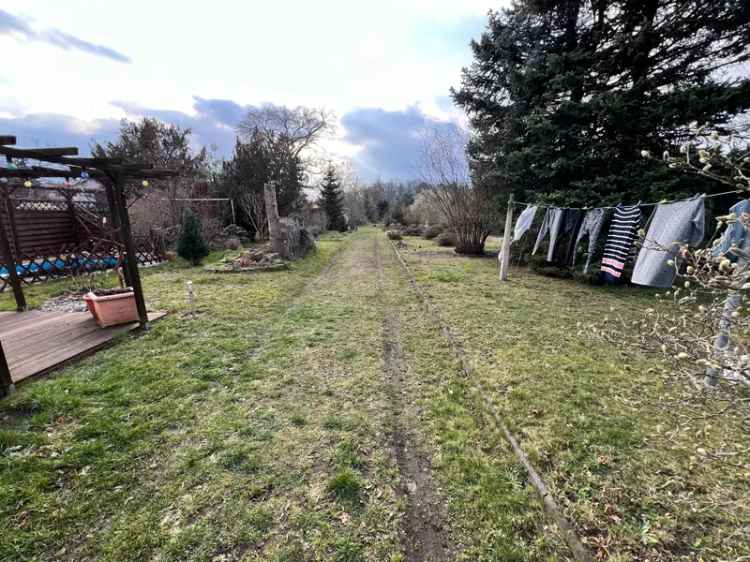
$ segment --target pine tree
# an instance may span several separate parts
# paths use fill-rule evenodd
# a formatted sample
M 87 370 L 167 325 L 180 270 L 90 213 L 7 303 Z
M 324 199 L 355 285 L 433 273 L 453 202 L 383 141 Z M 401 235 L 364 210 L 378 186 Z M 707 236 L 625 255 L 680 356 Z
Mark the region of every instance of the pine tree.
M 329 164 L 322 182 L 321 189 L 321 201 L 328 218 L 328 229 L 344 232 L 347 228 L 346 219 L 344 216 L 342 206 L 343 196 L 341 191 L 340 182 L 338 178 L 334 167 Z
M 200 218 L 189 209 L 187 209 L 184 215 L 183 221 L 177 248 L 178 255 L 195 266 L 200 264 L 205 257 L 209 254 L 209 248 L 203 236 Z
M 703 179 L 675 173 L 657 161 L 641 158 L 642 149 L 657 156 L 690 138 L 689 124 L 694 121 L 719 128 L 736 114 L 750 108 L 750 79 L 727 78 L 721 69 L 750 59 L 750 10 L 747 3 L 730 0 L 520 0 L 510 9 L 490 15 L 488 27 L 479 41 L 473 43 L 474 63 L 463 71 L 462 87 L 453 91 L 454 100 L 468 112 L 475 135 L 469 147 L 475 177 L 526 198 L 539 194 L 548 200 L 564 204 L 649 200 L 721 189 Z

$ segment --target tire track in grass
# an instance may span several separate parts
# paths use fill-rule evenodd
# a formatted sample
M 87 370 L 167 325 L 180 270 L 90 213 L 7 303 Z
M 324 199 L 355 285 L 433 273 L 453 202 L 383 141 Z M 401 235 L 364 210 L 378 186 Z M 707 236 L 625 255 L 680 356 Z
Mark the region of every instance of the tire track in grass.
M 404 413 L 406 391 L 404 387 L 409 373 L 400 342 L 400 328 L 398 316 L 387 299 L 381 258 L 379 238 L 374 238 L 373 250 L 377 273 L 377 283 L 384 312 L 383 329 L 383 355 L 386 390 L 391 404 L 390 437 L 393 454 L 399 469 L 400 487 L 397 492 L 404 502 L 406 507 L 401 527 L 402 543 L 406 562 L 445 562 L 454 559 L 449 534 L 444 521 L 442 505 L 432 478 L 430 459 L 416 447 L 415 431 Z
M 492 401 L 488 398 L 487 389 L 480 383 L 468 385 L 477 396 L 505 439 L 509 444 L 518 461 L 522 465 L 529 476 L 529 480 L 541 498 L 545 512 L 561 531 L 568 546 L 571 550 L 577 562 L 593 562 L 592 553 L 584 546 L 575 530 L 574 526 L 568 521 L 543 480 L 520 445 L 518 441 L 502 418 Z M 468 382 L 475 380 L 473 368 L 463 347 L 451 327 L 442 317 L 437 307 L 418 283 L 396 245 L 389 242 L 411 286 L 417 294 L 425 308 L 437 323 L 459 362 L 462 371 Z
M 273 322 L 284 322 L 303 299 L 323 282 L 329 280 L 336 265 L 341 255 L 348 247 L 351 241 L 347 240 L 343 244 L 339 245 L 337 249 L 331 256 L 329 261 L 319 273 L 315 274 L 311 280 L 297 288 L 289 294 L 286 305 L 278 316 Z M 247 356 L 250 360 L 254 360 L 261 354 L 263 350 L 270 342 L 272 330 L 266 330 L 255 346 L 250 348 L 247 352 Z

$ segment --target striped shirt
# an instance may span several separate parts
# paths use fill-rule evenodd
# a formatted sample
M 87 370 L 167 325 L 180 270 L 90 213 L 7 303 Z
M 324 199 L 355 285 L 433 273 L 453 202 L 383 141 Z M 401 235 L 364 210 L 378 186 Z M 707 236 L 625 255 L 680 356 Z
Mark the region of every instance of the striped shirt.
M 638 205 L 628 206 L 618 205 L 614 211 L 605 246 L 602 260 L 601 271 L 604 275 L 606 280 L 615 282 L 621 278 L 626 263 L 631 257 L 633 246 L 642 218 L 642 214 Z

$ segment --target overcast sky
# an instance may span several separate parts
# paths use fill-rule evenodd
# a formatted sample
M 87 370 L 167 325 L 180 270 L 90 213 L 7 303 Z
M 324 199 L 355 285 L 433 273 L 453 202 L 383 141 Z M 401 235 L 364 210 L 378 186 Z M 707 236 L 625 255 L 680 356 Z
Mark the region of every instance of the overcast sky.
M 214 1 L 100 0 L 4 0 L 0 6 L 0 134 L 16 134 L 23 146 L 76 145 L 84 149 L 94 140 L 101 142 L 114 138 L 121 118 L 152 115 L 192 128 L 198 145 L 216 145 L 220 155 L 229 154 L 235 138 L 234 128 L 246 107 L 267 103 L 326 107 L 336 113 L 340 122 L 337 137 L 325 146 L 333 154 L 351 158 L 362 179 L 414 179 L 419 148 L 418 130 L 431 120 L 448 121 L 462 118 L 448 96 L 449 87 L 459 85 L 461 68 L 471 61 L 469 42 L 484 29 L 488 9 L 499 9 L 504 1 L 464 0 L 318 0 Z

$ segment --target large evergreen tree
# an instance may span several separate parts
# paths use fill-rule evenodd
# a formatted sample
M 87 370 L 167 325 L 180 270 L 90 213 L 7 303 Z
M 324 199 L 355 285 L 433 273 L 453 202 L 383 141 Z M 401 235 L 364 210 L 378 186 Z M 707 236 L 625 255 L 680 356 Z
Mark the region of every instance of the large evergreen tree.
M 346 231 L 347 226 L 342 207 L 343 197 L 339 180 L 337 176 L 335 168 L 329 164 L 321 185 L 321 204 L 327 215 L 328 219 L 328 230 Z
M 220 181 L 224 193 L 239 203 L 241 214 L 239 222 L 252 233 L 259 231 L 264 232 L 266 223 L 263 191 L 265 183 L 273 181 L 276 187 L 280 216 L 287 216 L 299 210 L 301 202 L 304 177 L 304 167 L 300 157 L 292 154 L 281 155 L 273 153 L 262 136 L 258 134 L 247 136 L 245 141 L 237 139 L 233 156 L 223 164 Z
M 490 14 L 488 27 L 480 40 L 472 44 L 475 62 L 464 70 L 461 88 L 453 91 L 454 100 L 468 112 L 475 133 L 469 147 L 475 180 L 528 197 L 539 196 L 558 203 L 581 204 L 657 198 L 717 189 L 703 179 L 667 171 L 659 162 L 640 157 L 642 149 L 657 155 L 690 138 L 689 124 L 694 121 L 719 128 L 736 114 L 750 108 L 750 79 L 733 77 L 723 70 L 750 58 L 750 4 L 734 0 L 518 0 L 510 10 Z

